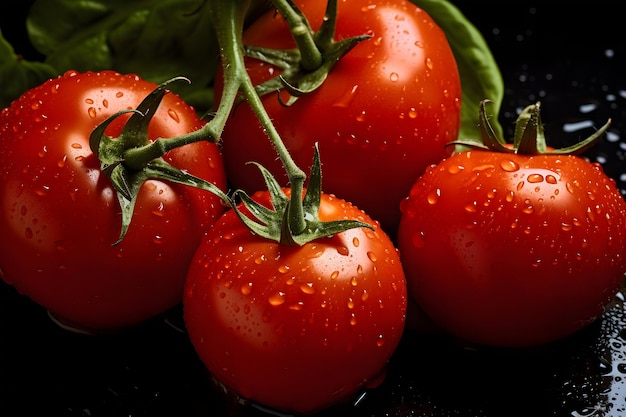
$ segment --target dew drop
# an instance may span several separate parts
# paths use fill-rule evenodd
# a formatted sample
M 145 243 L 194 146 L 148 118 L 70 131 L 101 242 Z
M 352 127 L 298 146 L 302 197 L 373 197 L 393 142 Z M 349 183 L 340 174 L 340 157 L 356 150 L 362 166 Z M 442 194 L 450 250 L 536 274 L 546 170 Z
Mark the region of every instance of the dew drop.
M 32 229 L 29 227 L 28 226 L 25 230 L 25 238 L 28 239 L 32 239 L 34 234 L 33 233 Z
M 503 160 L 501 161 L 500 162 L 500 166 L 504 171 L 509 172 L 513 172 L 518 171 L 520 167 L 518 163 L 514 161 L 510 160 Z
M 548 174 L 550 175 L 546 175 L 545 179 L 547 183 L 552 184 L 557 184 L 557 179 L 554 175 Z
M 384 337 L 381 333 L 376 340 L 376 345 L 377 347 L 381 347 L 385 344 Z
M 334 280 L 335 279 L 339 276 L 339 271 L 336 270 L 332 272 L 330 276 L 330 279 Z
M 349 249 L 345 246 L 339 246 L 338 248 L 337 246 L 337 251 L 340 255 L 344 256 L 348 256 L 349 254 Z
M 433 190 L 428 194 L 427 198 L 427 202 L 432 205 L 436 204 L 441 194 L 441 190 L 438 188 L 434 190 Z
M 539 174 L 530 174 L 527 179 L 528 182 L 531 183 L 537 183 L 545 181 L 543 175 Z
M 434 66 L 433 62 L 431 58 L 427 58 L 425 62 L 426 66 L 428 69 L 432 70 Z
M 358 238 L 359 237 L 354 237 L 352 241 L 354 247 L 357 248 L 360 246 L 360 242 Z
M 310 283 L 305 283 L 300 285 L 300 290 L 305 294 L 306 294 L 310 295 L 315 293 L 315 290 L 313 284 L 313 283 L 308 282 Z
M 88 112 L 88 116 L 93 119 L 94 118 L 96 117 L 96 109 L 93 107 L 89 107 L 87 111 Z
M 181 122 L 180 121 L 180 118 L 178 114 L 175 110 L 171 109 L 168 109 L 167 113 L 170 118 L 177 123 Z
M 392 72 L 389 77 L 390 81 L 394 82 L 398 81 L 399 77 L 398 73 L 394 72 Z
M 375 262 L 377 261 L 377 257 L 376 254 L 370 251 L 368 251 L 367 254 L 368 258 L 373 262 Z
M 285 301 L 285 293 L 283 292 L 278 292 L 268 298 L 269 303 L 273 306 L 277 306 L 282 305 Z
M 252 291 L 252 286 L 253 286 L 252 282 L 248 282 L 248 283 L 242 285 L 240 289 L 241 294 L 245 295 L 249 295 Z

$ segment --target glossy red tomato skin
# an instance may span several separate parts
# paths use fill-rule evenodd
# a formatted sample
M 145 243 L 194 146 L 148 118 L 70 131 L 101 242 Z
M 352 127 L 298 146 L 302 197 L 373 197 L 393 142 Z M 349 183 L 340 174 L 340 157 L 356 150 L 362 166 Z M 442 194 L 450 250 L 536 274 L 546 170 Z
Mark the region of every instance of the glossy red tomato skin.
M 399 203 L 408 193 L 412 184 L 428 165 L 437 162 L 450 153 L 447 143 L 457 138 L 460 124 L 461 90 L 459 75 L 454 57 L 444 33 L 425 12 L 406 0 L 353 0 L 339 2 L 336 39 L 368 34 L 373 37 L 360 43 L 337 63 L 323 84 L 316 92 L 301 98 L 291 107 L 281 106 L 275 93 L 265 96 L 263 102 L 288 149 L 298 165 L 304 169 L 311 165 L 314 143 L 319 142 L 324 175 L 324 190 L 352 202 L 381 223 L 384 230 L 394 237 L 400 217 Z M 264 188 L 263 180 L 248 162 L 255 159 L 286 183 L 286 177 L 274 151 L 249 106 L 243 103 L 235 109 L 223 135 L 223 149 L 228 176 L 233 185 L 251 192 Z M 247 44 L 278 48 L 294 47 L 281 15 L 270 11 L 245 30 L 243 41 Z M 308 0 L 296 2 L 315 29 L 320 25 L 326 2 Z M 249 59 L 246 66 L 255 84 L 278 74 L 274 67 Z
M 99 169 L 99 161 L 89 148 L 89 135 L 98 124 L 119 110 L 136 107 L 156 85 L 134 76 L 105 71 L 80 73 L 69 72 L 27 92 L 0 114 L 0 274 L 5 281 L 45 308 L 60 321 L 83 331 L 103 332 L 137 324 L 174 306 L 181 301 L 187 266 L 202 236 L 225 210 L 219 199 L 204 191 L 157 181 L 147 181 L 140 192 L 133 219 L 125 239 L 117 246 L 111 245 L 118 239 L 121 223 L 119 203 L 109 180 Z M 220 151 L 214 144 L 199 143 L 172 151 L 165 156 L 168 161 L 225 189 L 226 181 Z M 199 129 L 203 124 L 193 109 L 173 94 L 167 93 L 150 125 L 149 138 L 170 137 Z M 121 118 L 107 129 L 107 133 L 116 136 L 123 125 Z
M 526 156 L 477 151 L 456 154 L 429 170 L 416 183 L 402 206 L 403 211 L 398 240 L 410 293 L 427 314 L 440 326 L 458 337 L 477 344 L 516 347 L 546 344 L 570 335 L 597 319 L 618 291 L 626 269 L 625 255 L 626 239 L 626 205 L 613 180 L 607 177 L 600 166 L 575 156 Z
M 190 267 L 183 300 L 185 322 L 192 342 L 205 365 L 220 381 L 246 398 L 277 410 L 300 413 L 314 412 L 349 399 L 360 389 L 380 383 L 384 377 L 386 364 L 400 340 L 405 320 L 407 292 L 404 277 L 397 251 L 388 237 L 379 227 L 374 231 L 362 228 L 354 229 L 300 246 L 281 245 L 254 235 L 244 227 L 232 211 L 228 211 L 218 222 L 199 248 Z M 353 218 L 375 224 L 368 216 L 350 204 L 329 195 L 323 195 L 320 216 L 323 220 Z M 258 192 L 254 198 L 266 202 L 267 193 Z

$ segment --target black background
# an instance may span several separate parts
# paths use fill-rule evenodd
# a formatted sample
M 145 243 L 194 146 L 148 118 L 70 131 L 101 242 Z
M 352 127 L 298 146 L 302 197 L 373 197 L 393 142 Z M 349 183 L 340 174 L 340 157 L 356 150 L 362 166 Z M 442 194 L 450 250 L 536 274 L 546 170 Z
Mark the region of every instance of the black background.
M 0 416 L 261 416 L 265 413 L 253 407 L 235 406 L 215 389 L 184 333 L 166 322 L 180 323 L 180 310 L 155 319 L 130 332 L 105 337 L 79 335 L 59 329 L 48 317 L 44 310 L 0 282 Z M 522 350 L 476 349 L 437 335 L 408 331 L 391 362 L 387 379 L 377 390 L 367 393 L 359 404 L 327 410 L 326 416 L 498 416 L 626 416 L 626 308 L 621 297 L 599 321 L 570 338 L 548 346 Z M 623 191 L 626 187 L 624 123 L 626 119 L 626 48 L 625 21 L 617 2 L 500 1 L 496 2 L 456 1 L 459 8 L 481 30 L 502 71 L 506 89 L 500 120 L 508 137 L 512 136 L 514 118 L 523 107 L 536 101 L 542 101 L 542 115 L 549 144 L 558 146 L 582 139 L 610 118 L 614 121 L 603 143 L 587 153 L 590 159 L 601 162 Z M 24 17 L 29 1 L 3 1 L 0 26 L 6 38 L 27 58 L 38 58 L 25 42 Z M 571 123 L 589 121 L 593 127 L 567 130 Z

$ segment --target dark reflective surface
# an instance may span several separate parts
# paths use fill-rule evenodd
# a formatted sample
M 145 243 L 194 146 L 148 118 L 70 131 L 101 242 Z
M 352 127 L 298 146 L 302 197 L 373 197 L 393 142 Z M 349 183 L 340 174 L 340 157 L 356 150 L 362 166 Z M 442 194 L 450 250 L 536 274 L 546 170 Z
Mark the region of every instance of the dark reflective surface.
M 216 390 L 185 336 L 160 317 L 132 331 L 105 338 L 70 333 L 54 325 L 43 310 L 0 282 L 0 416 L 262 416 L 267 414 L 253 407 L 235 406 Z M 498 416 L 626 416 L 626 309 L 621 293 L 610 310 L 597 322 L 580 333 L 552 345 L 526 350 L 478 350 L 436 335 L 408 331 L 391 363 L 386 381 L 377 390 L 366 393 L 357 404 L 328 410 L 323 416 Z M 626 189 L 625 135 L 626 107 L 626 50 L 623 16 L 618 13 L 616 2 L 597 1 L 586 4 L 514 1 L 488 2 L 458 1 L 458 6 L 482 31 L 500 65 L 507 89 L 500 120 L 510 138 L 518 110 L 535 101 L 542 101 L 542 115 L 549 144 L 560 146 L 585 137 L 611 117 L 614 122 L 602 144 L 588 153 L 590 159 L 600 161 L 622 189 Z M 9 22 L 24 21 L 16 14 L 1 13 L 0 26 L 8 36 Z M 180 324 L 179 311 L 173 311 L 169 320 Z

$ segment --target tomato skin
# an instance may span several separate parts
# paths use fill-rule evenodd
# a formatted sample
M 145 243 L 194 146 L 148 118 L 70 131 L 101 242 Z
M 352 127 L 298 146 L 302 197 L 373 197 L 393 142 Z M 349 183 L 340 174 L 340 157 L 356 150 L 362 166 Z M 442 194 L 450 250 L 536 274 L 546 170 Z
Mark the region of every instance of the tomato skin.
M 456 154 L 430 169 L 416 183 L 402 206 L 402 216 L 398 240 L 410 293 L 427 314 L 444 329 L 461 338 L 477 344 L 518 347 L 548 343 L 570 335 L 597 319 L 617 292 L 626 270 L 626 205 L 613 180 L 607 177 L 600 166 L 575 156 L 527 156 L 477 151 Z
M 355 204 L 381 223 L 384 230 L 394 238 L 400 217 L 399 203 L 408 193 L 412 184 L 427 166 L 449 155 L 451 150 L 446 144 L 457 138 L 460 124 L 461 90 L 459 74 L 453 54 L 444 33 L 425 12 L 406 0 L 352 0 L 339 2 L 336 32 L 336 40 L 369 33 L 373 37 L 360 43 L 337 63 L 322 86 L 313 93 L 302 97 L 290 107 L 281 106 L 275 93 L 263 97 L 263 103 L 296 163 L 305 170 L 311 165 L 314 143 L 318 141 L 323 167 L 325 192 L 332 193 Z M 264 189 L 263 179 L 248 162 L 253 160 L 261 163 L 286 185 L 286 176 L 273 148 L 248 104 L 244 103 L 236 108 L 223 133 L 223 150 L 228 177 L 234 186 L 250 192 Z M 280 14 L 271 11 L 257 20 L 244 33 L 245 44 L 277 48 L 290 48 L 295 45 Z M 307 0 L 296 2 L 314 28 L 320 27 L 326 2 Z M 247 69 L 255 85 L 277 74 L 276 67 L 247 58 Z M 220 91 L 218 75 L 216 93 Z
M 381 382 L 387 361 L 399 343 L 404 326 L 407 294 L 404 276 L 397 251 L 388 237 L 379 227 L 374 231 L 362 228 L 352 229 L 331 237 L 297 246 L 281 245 L 252 234 L 232 212 L 228 211 L 217 223 L 199 248 L 190 267 L 183 300 L 184 317 L 190 338 L 201 359 L 216 378 L 246 398 L 282 411 L 301 413 L 313 412 L 351 398 L 358 390 Z M 366 214 L 340 199 L 323 194 L 320 215 L 321 220 L 352 218 L 375 224 Z M 268 205 L 267 192 L 259 192 L 252 197 Z
M 123 75 L 110 71 L 78 73 L 71 71 L 29 91 L 0 113 L 0 274 L 5 281 L 48 310 L 59 320 L 82 330 L 100 332 L 134 325 L 174 306 L 181 301 L 187 266 L 202 236 L 225 210 L 218 198 L 202 190 L 150 180 L 142 186 L 131 225 L 125 238 L 118 246 L 111 246 L 119 237 L 121 222 L 120 206 L 108 177 L 100 172 L 100 163 L 89 147 L 89 135 L 98 124 L 121 109 L 134 108 L 156 85 L 133 75 Z M 226 179 L 219 149 L 214 144 L 198 143 L 169 152 L 164 159 L 225 189 Z M 151 122 L 149 138 L 170 137 L 199 129 L 203 124 L 193 109 L 172 93 L 167 93 Z M 121 119 L 112 123 L 107 130 L 107 134 L 117 136 L 124 123 Z

